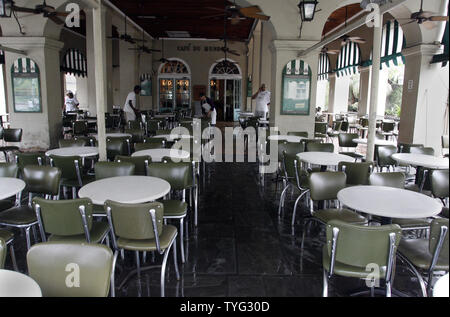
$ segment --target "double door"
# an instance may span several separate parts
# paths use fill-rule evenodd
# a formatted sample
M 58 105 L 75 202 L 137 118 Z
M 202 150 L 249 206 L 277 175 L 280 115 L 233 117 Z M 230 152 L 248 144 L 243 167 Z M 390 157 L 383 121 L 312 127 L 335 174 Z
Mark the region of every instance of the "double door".
M 242 82 L 241 79 L 212 79 L 210 82 L 210 98 L 213 100 L 216 107 L 217 115 L 217 121 L 226 121 L 230 122 L 238 120 L 239 114 L 241 107 L 242 90 L 241 85 Z

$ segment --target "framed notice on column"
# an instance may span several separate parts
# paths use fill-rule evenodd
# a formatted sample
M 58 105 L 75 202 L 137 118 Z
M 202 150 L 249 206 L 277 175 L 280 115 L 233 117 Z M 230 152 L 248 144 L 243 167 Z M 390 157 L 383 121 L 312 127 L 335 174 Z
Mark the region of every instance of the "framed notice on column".
M 311 81 L 311 73 L 308 65 L 300 60 L 294 60 L 288 63 L 283 72 L 281 115 L 309 115 L 310 111 Z
M 152 82 L 151 75 L 149 74 L 142 74 L 140 78 L 140 83 L 141 91 L 140 95 L 143 96 L 152 96 Z
M 27 113 L 38 112 L 42 112 L 41 98 L 40 75 L 39 69 L 36 63 L 30 59 L 26 58 L 20 58 L 14 62 L 11 68 L 12 89 L 13 93 L 14 111 Z

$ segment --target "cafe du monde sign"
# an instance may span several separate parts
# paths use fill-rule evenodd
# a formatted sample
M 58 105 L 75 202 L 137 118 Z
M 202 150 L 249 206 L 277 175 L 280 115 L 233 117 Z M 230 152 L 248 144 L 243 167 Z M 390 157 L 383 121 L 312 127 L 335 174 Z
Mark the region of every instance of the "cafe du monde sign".
M 177 46 L 177 51 L 188 52 L 192 52 L 190 51 L 197 52 L 202 52 L 200 51 L 207 52 L 220 52 L 222 51 L 222 47 L 220 46 L 203 46 L 193 45 L 190 43 L 186 45 L 181 45 Z

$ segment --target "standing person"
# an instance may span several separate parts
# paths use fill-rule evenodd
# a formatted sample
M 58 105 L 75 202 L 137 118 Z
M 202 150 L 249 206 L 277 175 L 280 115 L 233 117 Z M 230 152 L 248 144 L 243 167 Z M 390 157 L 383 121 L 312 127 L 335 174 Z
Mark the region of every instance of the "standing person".
M 68 90 L 66 95 L 63 110 L 65 112 L 71 112 L 78 111 L 79 103 L 77 99 L 74 95 L 72 91 Z
M 267 118 L 267 114 L 269 109 L 268 106 L 270 106 L 270 102 L 271 94 L 270 92 L 266 90 L 266 88 L 265 84 L 262 84 L 258 91 L 252 97 L 253 100 L 256 99 L 256 103 L 255 116 L 260 117 L 264 120 L 268 119 Z
M 200 93 L 200 98 L 202 106 L 202 111 L 204 114 L 208 114 L 209 110 L 209 109 L 206 111 L 205 107 L 202 105 L 207 104 L 211 107 L 215 107 L 213 100 L 208 97 L 203 93 Z
M 137 117 L 137 115 L 136 115 L 139 111 L 137 108 L 136 103 L 136 99 L 141 90 L 141 88 L 139 85 L 135 86 L 133 91 L 128 94 L 123 110 L 125 114 L 125 118 L 128 125 L 129 120 L 130 121 L 135 121 Z

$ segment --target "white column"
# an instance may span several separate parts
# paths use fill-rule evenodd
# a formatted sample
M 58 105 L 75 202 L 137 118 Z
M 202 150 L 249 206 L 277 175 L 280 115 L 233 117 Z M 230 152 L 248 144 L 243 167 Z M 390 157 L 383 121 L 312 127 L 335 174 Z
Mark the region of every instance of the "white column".
M 366 159 L 367 162 L 373 161 L 374 157 L 375 147 L 376 123 L 378 103 L 379 89 L 379 79 L 381 60 L 382 31 L 382 27 L 381 23 L 376 23 L 378 19 L 375 19 L 374 27 L 373 46 L 373 61 L 372 70 L 370 100 L 370 113 L 369 118 L 368 137 L 368 141 Z M 383 21 L 383 15 L 379 13 L 378 21 Z
M 347 112 L 348 110 L 349 88 L 350 84 L 350 76 L 345 76 L 343 77 L 336 77 L 335 81 L 334 98 L 334 113 L 336 113 Z
M 98 133 L 98 141 L 100 160 L 102 161 L 106 160 L 106 141 L 105 118 L 105 109 L 107 109 L 106 99 L 107 95 L 106 74 L 106 48 L 104 22 L 104 10 L 102 4 L 102 0 L 99 0 L 99 7 L 93 10 L 93 22 L 94 44 L 95 66 L 96 94 L 97 123 Z
M 371 68 L 370 66 L 368 67 L 360 67 L 360 98 L 358 108 L 358 115 L 360 116 L 364 116 L 368 114 L 370 106 L 369 107 L 370 97 L 370 84 Z
M 382 69 L 381 71 L 380 69 L 379 80 L 378 101 L 377 111 L 377 115 L 383 117 L 384 117 L 385 113 L 386 104 L 387 92 L 388 84 L 387 86 L 388 80 L 389 70 L 387 69 Z

